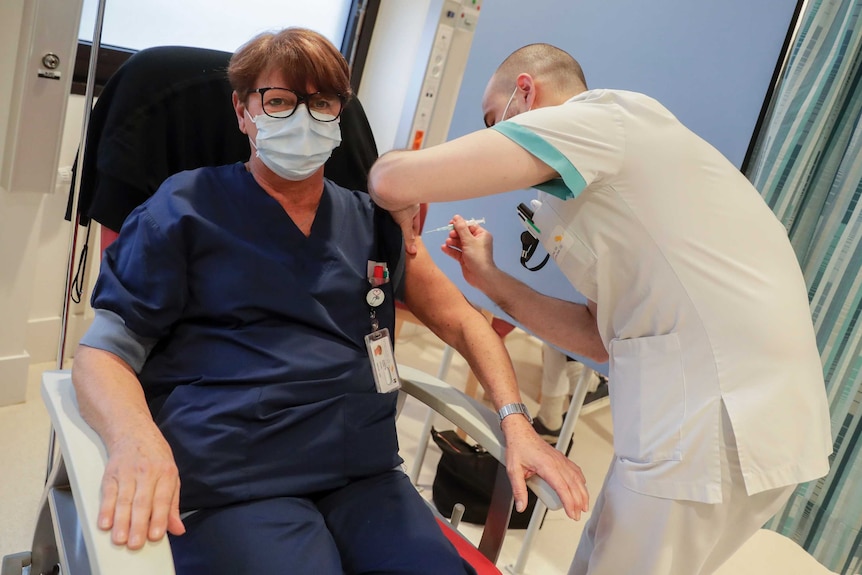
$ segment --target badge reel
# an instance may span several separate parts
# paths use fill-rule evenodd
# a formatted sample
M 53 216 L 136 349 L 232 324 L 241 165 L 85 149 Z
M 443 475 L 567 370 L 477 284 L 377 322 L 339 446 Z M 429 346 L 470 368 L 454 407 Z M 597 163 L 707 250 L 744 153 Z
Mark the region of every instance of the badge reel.
M 381 393 L 387 393 L 398 390 L 401 386 L 394 357 L 392 342 L 388 328 L 379 329 L 379 321 L 376 316 L 376 310 L 385 300 L 385 293 L 379 286 L 389 282 L 389 273 L 386 263 L 368 261 L 368 278 L 371 288 L 366 295 L 366 301 L 369 306 L 372 332 L 364 337 L 365 342 L 371 364 L 377 390 Z
M 526 230 L 522 232 L 520 237 L 522 245 L 522 250 L 520 256 L 520 262 L 523 267 L 530 271 L 538 271 L 544 267 L 549 258 L 549 254 L 538 264 L 534 267 L 530 267 L 526 264 L 533 256 L 540 242 L 539 237 L 541 232 L 533 221 L 534 211 L 524 203 L 520 203 L 517 207 L 517 212 L 524 225 Z

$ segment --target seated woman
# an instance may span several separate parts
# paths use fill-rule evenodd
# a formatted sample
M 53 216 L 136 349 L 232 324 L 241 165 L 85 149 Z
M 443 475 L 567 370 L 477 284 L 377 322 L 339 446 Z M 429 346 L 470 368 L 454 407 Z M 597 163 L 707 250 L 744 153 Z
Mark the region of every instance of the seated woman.
M 228 69 L 238 124 L 255 149 L 248 162 L 180 173 L 168 179 L 154 196 L 133 212 L 106 253 L 92 300 L 97 315 L 75 356 L 73 379 L 83 415 L 106 443 L 109 459 L 103 482 L 99 527 L 112 530 L 113 542 L 135 549 L 168 533 L 179 574 L 298 573 L 470 573 L 439 530 L 430 511 L 399 467 L 393 383 L 385 358 L 392 347 L 385 330 L 393 330 L 395 297 L 402 298 L 420 319 L 466 358 L 498 408 L 520 402 L 511 362 L 491 328 L 434 265 L 425 250 L 405 256 L 399 227 L 363 193 L 344 189 L 323 178 L 323 164 L 340 141 L 339 115 L 351 93 L 346 62 L 334 46 L 315 32 L 293 28 L 256 37 L 236 52 Z M 587 497 L 580 470 L 536 436 L 527 419 L 517 414 L 502 421 L 509 448 L 508 465 L 519 505 L 525 477 L 538 472 L 558 491 L 572 517 L 585 508 Z

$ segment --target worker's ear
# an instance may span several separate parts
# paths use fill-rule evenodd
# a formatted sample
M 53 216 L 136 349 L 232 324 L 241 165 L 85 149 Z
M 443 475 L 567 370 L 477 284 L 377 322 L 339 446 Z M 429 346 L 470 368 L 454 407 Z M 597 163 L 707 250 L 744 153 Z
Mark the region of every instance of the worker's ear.
M 518 92 L 515 97 L 523 100 L 518 108 L 521 112 L 531 110 L 534 106 L 537 93 L 535 80 L 529 73 L 520 73 L 516 80 L 516 84 L 518 88 Z

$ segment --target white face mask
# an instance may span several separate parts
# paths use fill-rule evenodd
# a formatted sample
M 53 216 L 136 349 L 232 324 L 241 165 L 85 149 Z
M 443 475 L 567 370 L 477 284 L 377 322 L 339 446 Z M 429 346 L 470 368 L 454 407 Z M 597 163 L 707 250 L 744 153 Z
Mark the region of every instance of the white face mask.
M 253 117 L 246 111 L 247 115 L 257 128 L 256 143 L 249 138 L 251 144 L 256 150 L 256 156 L 271 170 L 282 178 L 292 181 L 299 181 L 307 178 L 321 167 L 341 141 L 340 119 L 329 122 L 322 122 L 312 119 L 307 110 L 297 109 L 289 118 L 275 118 L 262 114 Z

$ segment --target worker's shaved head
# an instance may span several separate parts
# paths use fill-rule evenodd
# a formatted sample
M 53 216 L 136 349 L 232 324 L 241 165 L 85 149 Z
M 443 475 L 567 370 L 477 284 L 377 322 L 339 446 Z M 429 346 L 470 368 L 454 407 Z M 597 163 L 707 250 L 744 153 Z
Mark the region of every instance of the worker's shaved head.
M 580 64 L 568 53 L 550 44 L 538 43 L 525 46 L 515 51 L 503 61 L 492 77 L 490 88 L 496 91 L 510 91 L 520 73 L 530 74 L 534 78 L 554 86 L 562 93 L 579 92 L 587 89 L 587 84 Z
M 533 108 L 560 104 L 588 89 L 580 64 L 570 55 L 564 51 L 549 44 L 538 43 L 525 46 L 515 51 L 503 61 L 487 84 L 482 101 L 483 119 L 486 126 L 491 126 L 516 114 Z

